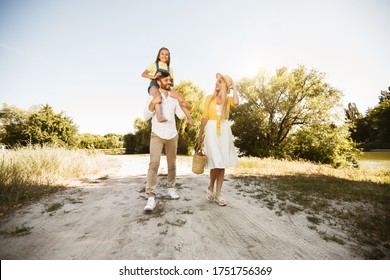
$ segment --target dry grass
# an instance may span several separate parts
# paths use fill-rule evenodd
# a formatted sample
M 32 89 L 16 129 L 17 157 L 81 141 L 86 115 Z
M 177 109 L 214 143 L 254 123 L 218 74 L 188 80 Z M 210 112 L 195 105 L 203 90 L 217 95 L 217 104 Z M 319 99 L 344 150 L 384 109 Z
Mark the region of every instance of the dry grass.
M 386 164 L 378 164 L 374 162 L 362 162 L 360 169 L 347 168 L 335 169 L 329 165 L 319 164 L 303 161 L 296 161 L 280 160 L 267 158 L 263 159 L 247 157 L 245 158 L 240 158 L 239 167 L 233 168 L 228 172 L 231 174 L 249 175 L 256 176 L 271 176 L 302 175 L 313 176 L 318 175 L 354 181 L 380 183 L 390 184 L 390 161 Z
M 357 250 L 368 259 L 385 259 L 390 258 L 390 174 L 389 161 L 379 162 L 363 162 L 361 169 L 335 169 L 326 165 L 320 165 L 302 161 L 288 161 L 271 159 L 241 158 L 238 167 L 228 171 L 236 180 L 236 188 L 238 192 L 257 199 L 278 215 L 292 215 L 299 212 L 305 214 L 310 223 L 308 227 L 318 232 L 325 240 L 344 244 L 352 242 L 358 244 Z M 329 234 L 320 229 L 322 223 L 333 229 L 335 233 Z M 337 236 L 338 230 L 344 233 Z
M 43 196 L 57 191 L 63 187 L 69 181 L 89 175 L 97 174 L 103 170 L 107 169 L 114 164 L 111 160 L 107 160 L 106 156 L 99 154 L 91 154 L 86 151 L 80 150 L 70 150 L 62 148 L 48 147 L 40 148 L 32 147 L 9 150 L 0 150 L 0 214 L 15 205 L 38 199 Z

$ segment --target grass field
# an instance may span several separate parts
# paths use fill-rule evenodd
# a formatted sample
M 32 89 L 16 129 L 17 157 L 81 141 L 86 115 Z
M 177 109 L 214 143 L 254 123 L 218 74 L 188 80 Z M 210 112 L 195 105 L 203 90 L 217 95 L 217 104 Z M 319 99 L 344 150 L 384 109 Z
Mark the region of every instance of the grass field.
M 94 154 L 81 150 L 69 150 L 61 148 L 46 147 L 44 148 L 29 147 L 10 150 L 0 150 L 0 213 L 27 202 L 33 201 L 62 189 L 64 185 L 71 180 L 76 179 L 91 174 L 96 174 L 110 167 L 114 164 L 99 154 Z
M 352 240 L 359 245 L 356 249 L 368 259 L 379 259 L 390 258 L 390 160 L 387 153 L 383 155 L 370 153 L 360 160 L 360 169 L 335 169 L 329 166 L 297 161 L 293 162 L 280 160 L 268 159 L 241 158 L 239 168 L 232 169 L 231 173 L 237 181 L 236 187 L 237 193 L 251 196 L 259 200 L 270 209 L 274 210 L 276 215 L 293 215 L 299 212 L 305 214 L 312 230 L 317 231 L 323 239 L 343 244 L 348 243 Z M 331 233 L 323 230 L 321 225 L 326 225 L 345 234 Z

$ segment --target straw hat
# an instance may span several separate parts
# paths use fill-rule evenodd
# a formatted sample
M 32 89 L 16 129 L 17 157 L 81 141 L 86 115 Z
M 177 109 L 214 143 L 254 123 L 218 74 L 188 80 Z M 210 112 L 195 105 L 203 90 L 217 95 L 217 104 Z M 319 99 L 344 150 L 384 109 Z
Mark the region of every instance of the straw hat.
M 233 83 L 232 79 L 229 76 L 220 74 L 221 73 L 217 73 L 216 76 L 217 79 L 221 79 L 220 78 L 224 81 L 227 86 L 228 90 L 229 89 L 232 87 Z

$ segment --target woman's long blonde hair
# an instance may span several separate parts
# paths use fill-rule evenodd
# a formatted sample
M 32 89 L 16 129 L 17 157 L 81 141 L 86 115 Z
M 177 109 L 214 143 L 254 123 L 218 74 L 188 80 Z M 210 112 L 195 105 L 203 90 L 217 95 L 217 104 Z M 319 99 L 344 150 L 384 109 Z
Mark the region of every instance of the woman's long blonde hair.
M 222 98 L 222 103 L 221 120 L 225 120 L 227 116 L 226 117 L 227 111 L 228 99 L 228 95 L 230 91 L 230 90 L 225 82 L 225 80 L 223 79 L 221 79 L 222 83 L 221 84 L 222 86 L 219 92 L 215 90 L 213 95 L 211 98 L 209 105 L 214 102 L 214 101 L 219 94 Z

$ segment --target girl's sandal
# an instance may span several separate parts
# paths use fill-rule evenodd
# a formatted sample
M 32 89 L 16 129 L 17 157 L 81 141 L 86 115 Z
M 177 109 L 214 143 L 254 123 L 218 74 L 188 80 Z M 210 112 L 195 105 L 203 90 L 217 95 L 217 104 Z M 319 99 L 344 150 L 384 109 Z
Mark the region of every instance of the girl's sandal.
M 225 206 L 227 205 L 227 201 L 223 198 L 220 196 L 215 198 L 215 202 L 219 204 L 221 206 Z
M 206 197 L 208 201 L 214 201 L 214 193 L 212 191 L 208 190 L 207 191 L 207 196 Z

